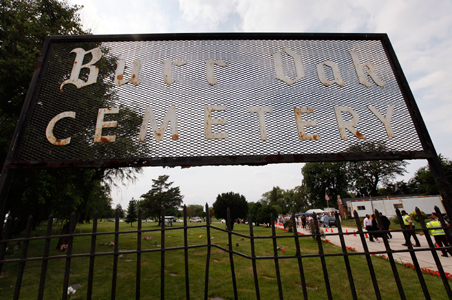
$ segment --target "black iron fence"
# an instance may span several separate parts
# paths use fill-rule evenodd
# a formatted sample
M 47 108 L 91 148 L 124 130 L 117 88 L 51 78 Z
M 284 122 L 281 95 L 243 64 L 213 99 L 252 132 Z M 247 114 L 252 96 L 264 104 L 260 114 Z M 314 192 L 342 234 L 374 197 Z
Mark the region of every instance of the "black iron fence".
M 304 299 L 308 299 L 308 286 L 306 282 L 306 272 L 303 263 L 306 258 L 319 258 L 321 265 L 325 287 L 325 298 L 332 299 L 333 297 L 330 275 L 332 271 L 327 269 L 326 257 L 343 257 L 349 288 L 353 299 L 358 299 L 355 281 L 357 274 L 353 274 L 350 259 L 354 256 L 365 256 L 376 299 L 383 299 L 372 259 L 372 255 L 386 255 L 388 259 L 397 288 L 400 299 L 406 299 L 394 253 L 407 252 L 411 255 L 413 269 L 416 273 L 425 299 L 432 299 L 416 254 L 421 251 L 430 251 L 434 260 L 446 294 L 450 300 L 452 296 L 448 275 L 444 270 L 438 255 L 438 250 L 451 250 L 451 246 L 439 247 L 433 242 L 420 211 L 416 209 L 421 228 L 414 230 L 424 233 L 429 247 L 413 248 L 410 242 L 410 229 L 404 224 L 400 210 L 396 210 L 401 230 L 381 230 L 385 251 L 369 251 L 366 239 L 366 233 L 363 229 L 358 214 L 354 211 L 354 218 L 357 228 L 357 233 L 360 238 L 364 252 L 349 251 L 344 238 L 350 232 L 343 232 L 338 214 L 335 216 L 338 232 L 327 235 L 339 237 L 341 250 L 337 253 L 325 253 L 321 232 L 317 218 L 313 218 L 312 234 L 299 235 L 293 214 L 292 219 L 293 235 L 277 235 L 275 223 L 271 224 L 271 236 L 256 236 L 253 232 L 253 218 L 249 215 L 249 236 L 232 231 L 230 216 L 227 221 L 228 229 L 213 226 L 207 216 L 206 224 L 188 226 L 186 216 L 182 227 L 166 227 L 163 220 L 159 228 L 149 229 L 142 229 L 142 216 L 139 210 L 137 230 L 119 231 L 119 212 L 116 213 L 114 232 L 98 232 L 98 214 L 94 215 L 92 229 L 90 233 L 74 233 L 76 216 L 72 214 L 68 234 L 52 235 L 53 215 L 48 218 L 46 236 L 31 237 L 33 217 L 29 218 L 25 238 L 10 238 L 13 224 L 13 220 L 9 218 L 4 229 L 4 239 L 0 241 L 0 275 L 3 266 L 7 264 L 18 264 L 16 282 L 13 295 L 13 299 L 19 299 L 26 264 L 30 262 L 42 262 L 37 295 L 38 300 L 44 298 L 49 260 L 65 260 L 63 287 L 61 291 L 61 299 L 68 299 L 69 280 L 71 275 L 71 264 L 73 259 L 89 258 L 87 288 L 87 299 L 93 299 L 93 278 L 95 271 L 95 260 L 101 256 L 111 256 L 113 260 L 112 277 L 110 299 L 116 299 L 118 275 L 118 258 L 126 253 L 136 255 L 135 295 L 129 294 L 129 298 L 148 298 L 140 293 L 143 276 L 141 268 L 142 264 L 142 254 L 152 252 L 160 252 L 160 298 L 165 299 L 166 292 L 165 285 L 165 252 L 183 249 L 184 260 L 185 294 L 186 299 L 194 298 L 190 291 L 189 260 L 189 250 L 195 248 L 206 248 L 204 288 L 204 299 L 209 299 L 209 275 L 212 247 L 228 254 L 232 284 L 232 292 L 227 298 L 241 299 L 237 285 L 235 262 L 236 256 L 251 260 L 252 272 L 256 300 L 261 298 L 257 261 L 262 260 L 274 260 L 279 299 L 284 299 L 280 266 L 280 260 L 294 260 L 292 266 L 298 268 L 301 291 Z M 207 244 L 188 245 L 188 229 L 205 227 Z M 165 232 L 182 229 L 184 238 L 183 246 L 175 247 L 165 247 Z M 403 232 L 407 246 L 406 249 L 400 250 L 391 249 L 386 233 Z M 84 236 L 91 237 L 91 247 L 89 253 L 73 253 L 74 239 Z M 273 256 L 257 256 L 255 242 L 260 239 L 272 240 Z M 114 235 L 113 252 L 101 252 L 96 248 L 98 237 L 103 235 Z M 150 232 L 160 232 L 160 247 L 151 249 L 141 246 L 144 235 Z M 120 250 L 119 234 L 136 234 L 136 250 Z M 294 239 L 295 255 L 280 255 L 278 249 L 278 242 L 282 239 Z M 317 244 L 318 252 L 313 254 L 304 254 L 300 248 L 300 239 L 313 238 Z M 28 257 L 29 243 L 36 240 L 45 241 L 42 257 Z M 233 240 L 237 237 L 250 240 L 250 255 L 233 249 Z M 50 255 L 51 240 L 64 239 L 65 255 Z M 212 242 L 212 229 L 227 234 L 228 240 L 227 248 Z M 5 259 L 12 245 L 21 244 L 21 257 Z M 449 241 L 452 240 L 448 225 L 441 216 L 439 209 L 435 207 L 442 227 Z M 378 223 L 382 225 L 378 210 L 374 210 Z M 210 210 L 206 204 L 206 211 Z

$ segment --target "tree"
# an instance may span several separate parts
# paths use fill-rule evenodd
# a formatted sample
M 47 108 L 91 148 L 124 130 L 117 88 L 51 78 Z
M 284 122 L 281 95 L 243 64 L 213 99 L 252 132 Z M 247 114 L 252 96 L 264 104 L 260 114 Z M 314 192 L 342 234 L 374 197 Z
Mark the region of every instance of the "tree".
M 304 193 L 305 200 L 302 206 L 306 208 L 309 206 L 317 208 L 326 207 L 327 203 L 325 199 L 325 194 L 328 194 L 329 198 L 331 199 L 328 205 L 333 206 L 337 205 L 337 194 L 344 198 L 349 197 L 347 193 L 348 189 L 347 165 L 343 162 L 316 162 L 314 163 L 307 163 L 302 169 L 302 173 L 303 177 L 302 186 L 299 191 L 300 193 Z
M 273 187 L 271 191 L 265 192 L 262 196 L 260 200 L 260 202 L 264 205 L 273 204 L 271 205 L 277 204 L 278 200 L 283 198 L 283 190 L 278 186 L 274 187 Z
M 187 208 L 188 212 L 188 214 L 187 212 L 189 218 L 192 218 L 196 216 L 201 217 L 203 210 L 203 206 L 201 205 L 189 205 Z
M 410 179 L 408 184 L 414 193 L 420 193 L 426 195 L 435 195 L 440 194 L 434 178 L 431 172 L 429 164 L 418 169 L 414 174 L 413 178 Z M 452 183 L 452 161 L 446 158 L 439 154 L 439 158 L 442 167 L 449 183 Z
M 275 208 L 271 205 L 267 205 L 265 206 L 264 206 L 260 209 L 258 214 L 256 220 L 259 224 L 271 224 L 275 219 L 278 214 Z M 273 214 L 273 220 L 271 217 Z
M 78 12 L 82 7 L 77 5 L 71 6 L 66 1 L 46 0 L 2 0 L 0 7 L 0 70 L 0 100 L 0 121 L 2 128 L 0 135 L 0 161 L 2 166 L 6 156 L 19 115 L 42 47 L 45 39 L 48 35 L 81 35 L 90 33 L 82 29 L 80 17 Z
M 133 226 L 133 222 L 136 222 L 138 217 L 137 205 L 137 201 L 133 199 L 129 201 L 129 205 L 128 206 L 126 220 L 125 218 L 126 223 L 131 223 L 131 226 Z
M 167 211 L 171 210 L 174 216 L 177 212 L 177 209 L 181 206 L 183 197 L 180 193 L 180 187 L 172 187 L 173 182 L 167 182 L 170 175 L 161 175 L 157 179 L 153 179 L 152 189 L 145 194 L 141 195 L 142 201 L 141 208 L 143 209 L 143 213 L 145 217 L 151 217 L 158 218 L 160 215 L 162 207 Z M 161 218 L 159 218 L 159 223 L 160 225 Z
M 391 180 L 395 179 L 396 175 L 403 175 L 406 171 L 407 162 L 400 160 L 401 161 L 391 160 L 372 160 L 374 161 L 369 161 L 347 162 L 347 173 L 351 183 L 352 190 L 359 196 L 378 196 L 378 188 L 379 184 L 388 184 Z M 375 142 L 370 142 L 353 146 L 349 148 L 349 152 L 387 152 L 388 150 L 387 146 L 383 143 Z
M 116 207 L 116 211 L 118 212 L 119 218 L 124 218 L 124 211 L 121 205 L 119 204 L 117 204 Z
M 80 35 L 89 34 L 89 30 L 83 31 L 79 15 L 80 6 L 69 5 L 67 1 L 45 0 L 2 0 L 0 7 L 0 67 L 2 71 L 0 75 L 0 121 L 2 129 L 0 133 L 0 163 L 3 165 L 21 109 L 45 39 L 49 35 Z M 121 169 L 68 169 L 57 169 L 16 171 L 5 209 L 18 219 L 15 229 L 25 228 L 28 215 L 33 214 L 34 226 L 43 220 L 47 219 L 50 213 L 60 220 L 69 220 L 71 212 L 76 211 L 78 221 L 89 221 L 96 209 L 101 217 L 110 216 L 111 211 L 110 184 L 116 178 L 135 178 L 136 169 L 129 168 Z M 86 103 L 80 104 L 78 115 L 89 108 L 110 107 L 115 95 L 110 92 L 112 85 L 107 78 L 114 75 L 117 58 L 108 55 L 98 63 L 102 65 L 99 77 L 99 88 L 106 93 L 103 98 L 91 97 L 91 91 L 78 91 L 81 99 L 94 98 L 107 106 L 91 105 Z M 139 127 L 140 121 L 136 114 L 125 110 L 120 114 L 124 115 L 121 121 L 133 120 L 120 125 L 130 130 L 132 123 Z M 66 65 L 65 70 L 71 70 L 73 62 L 73 55 L 57 63 Z M 49 111 L 44 102 L 35 108 Z M 38 148 L 34 150 L 49 153 L 49 149 Z M 49 88 L 43 82 L 42 89 Z M 103 49 L 103 53 L 108 54 L 108 50 Z M 50 73 L 52 80 L 61 80 L 61 78 L 54 79 Z M 37 132 L 44 132 L 41 127 Z M 75 144 L 78 139 L 72 139 Z M 51 152 L 56 153 L 54 148 Z
M 227 223 L 228 228 L 233 229 L 233 224 L 235 219 L 242 218 L 247 218 L 248 211 L 248 207 L 247 202 L 244 196 L 237 193 L 229 192 L 227 193 L 223 193 L 218 195 L 213 205 L 213 208 L 215 212 L 215 217 L 219 219 L 225 219 Z M 228 224 L 227 211 L 228 207 L 230 212 L 231 224 Z
M 259 202 L 257 202 L 253 204 L 253 206 L 249 209 L 249 213 L 252 217 L 252 220 L 257 224 L 258 224 L 257 219 L 258 214 L 262 207 L 262 204 Z

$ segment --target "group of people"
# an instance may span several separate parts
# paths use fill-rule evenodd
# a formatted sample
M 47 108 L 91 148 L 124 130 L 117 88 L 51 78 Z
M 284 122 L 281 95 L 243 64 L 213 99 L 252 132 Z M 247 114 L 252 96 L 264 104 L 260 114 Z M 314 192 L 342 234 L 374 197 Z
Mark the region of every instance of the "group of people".
M 381 213 L 379 213 L 380 215 L 381 224 L 379 224 L 375 215 L 373 214 L 369 216 L 367 213 L 366 216 L 363 222 L 363 225 L 368 232 L 369 240 L 371 242 L 379 242 L 379 238 L 381 238 L 385 233 L 390 240 L 392 237 L 392 235 L 389 231 L 390 224 L 390 220 L 385 216 Z M 386 233 L 379 232 L 382 230 L 387 231 Z
M 298 226 L 305 229 L 310 230 L 311 226 L 313 226 L 314 222 L 313 215 L 309 214 L 310 215 L 303 215 L 295 216 L 295 221 Z M 334 212 L 330 213 L 325 212 L 322 216 L 322 214 L 317 214 L 318 225 L 319 224 L 323 223 L 323 226 L 328 229 L 329 227 L 329 219 L 331 218 L 335 218 L 335 214 Z M 281 215 L 277 218 L 280 224 L 285 224 L 286 220 L 290 220 L 292 216 L 288 215 Z
M 368 232 L 369 240 L 371 242 L 379 242 L 378 238 L 382 237 L 385 233 L 388 239 L 392 239 L 392 235 L 389 229 L 390 222 L 388 218 L 380 213 L 381 225 L 377 220 L 376 215 L 367 215 L 363 222 L 363 225 Z M 439 220 L 439 216 L 434 212 L 429 217 L 429 221 L 426 225 L 429 229 L 429 233 L 434 239 L 437 247 L 448 247 L 450 245 L 445 232 Z M 406 241 L 415 247 L 422 247 L 415 231 L 415 227 L 411 217 L 404 209 L 401 212 L 403 222 L 406 229 L 409 229 L 403 232 Z M 444 257 L 448 257 L 448 252 L 452 257 L 452 249 L 441 249 L 442 255 Z M 411 239 L 414 239 L 414 244 L 411 244 Z M 402 246 L 409 246 L 406 242 Z M 445 221 L 447 227 L 449 224 Z M 387 232 L 381 232 L 382 230 Z

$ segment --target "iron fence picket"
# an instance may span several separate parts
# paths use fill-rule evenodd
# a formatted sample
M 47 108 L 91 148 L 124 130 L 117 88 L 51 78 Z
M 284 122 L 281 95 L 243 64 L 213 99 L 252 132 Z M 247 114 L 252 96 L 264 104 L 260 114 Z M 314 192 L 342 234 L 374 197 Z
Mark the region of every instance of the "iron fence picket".
M 299 242 L 297 225 L 295 221 L 295 214 L 292 214 L 292 219 L 294 235 L 294 240 L 296 249 L 296 253 L 299 270 L 300 276 L 300 280 L 303 294 L 303 298 L 306 300 L 308 299 L 306 284 L 304 273 L 302 260 L 301 255 L 301 251 Z
M 93 280 L 94 274 L 94 268 L 95 256 L 94 256 L 96 248 L 97 232 L 98 211 L 97 213 L 97 210 L 94 214 L 93 219 L 93 223 L 91 241 L 90 254 L 89 267 L 89 271 L 87 287 L 87 299 L 91 299 L 92 297 Z
M 355 221 L 361 241 L 369 270 L 369 271 L 377 300 L 381 300 L 382 299 L 375 272 L 368 247 L 365 238 L 363 230 L 359 216 L 356 210 L 355 209 L 353 214 Z
M 335 214 L 335 218 L 338 230 L 340 242 L 342 250 L 342 252 L 344 255 L 344 262 L 346 267 L 348 279 L 349 279 L 349 283 L 353 299 L 358 299 L 355 286 L 352 272 L 349 259 L 347 248 L 345 241 L 344 236 L 338 214 Z
M 255 288 L 256 296 L 256 300 L 260 300 L 260 294 L 258 278 L 257 271 L 256 259 L 254 238 L 253 221 L 253 217 L 250 213 L 248 217 L 248 222 L 250 233 L 250 238 L 251 256 L 253 271 L 253 276 Z
M 185 279 L 186 295 L 186 299 L 189 300 L 190 298 L 189 274 L 188 255 L 188 236 L 187 215 L 187 208 L 185 204 L 183 208 L 184 214 L 184 222 L 183 220 L 184 226 L 183 228 L 184 232 L 184 253 Z M 205 287 L 205 298 L 207 293 L 206 290 L 208 289 L 208 285 L 206 282 Z
M 136 274 L 136 300 L 140 299 L 141 289 L 141 254 L 142 246 L 141 242 L 142 236 L 142 210 L 141 207 L 138 211 L 137 240 L 137 253 Z
M 114 237 L 115 235 L 114 241 L 113 262 L 113 273 L 112 280 L 111 295 L 111 299 L 114 300 L 116 297 L 116 289 L 117 279 L 118 259 L 119 255 L 118 251 L 119 237 L 119 209 L 116 210 L 115 219 L 115 230 Z
M 325 286 L 327 294 L 328 299 L 330 300 L 332 299 L 332 295 L 331 290 L 329 279 L 324 252 L 320 233 L 320 229 L 319 224 L 317 218 L 317 214 L 314 213 L 313 221 L 314 221 L 315 238 L 317 242 L 319 251 L 319 255 L 322 267 L 322 269 L 324 277 Z
M 43 255 L 43 259 L 41 268 L 41 272 L 39 288 L 38 293 L 38 300 L 42 300 L 44 295 L 44 291 L 46 278 L 48 264 L 48 260 L 46 259 L 49 255 L 51 237 L 53 221 L 53 216 L 51 213 L 48 218 L 47 226 L 45 243 Z
M 161 284 L 160 289 L 160 295 L 162 300 L 164 300 L 165 292 L 165 217 L 164 219 L 165 214 L 165 210 L 163 206 L 162 206 L 160 214 L 161 226 L 161 241 L 160 250 L 161 248 L 160 255 L 161 260 L 160 281 Z
M 278 288 L 279 298 L 280 300 L 284 299 L 283 297 L 283 293 L 281 280 L 278 255 L 277 249 L 278 251 L 277 243 L 275 226 L 274 217 L 272 213 L 270 218 L 272 226 L 272 238 L 273 244 L 274 260 L 276 273 Z
M 19 299 L 20 292 L 25 266 L 27 261 L 26 261 L 29 243 L 29 238 L 30 238 L 33 219 L 34 218 L 30 215 L 27 222 L 26 233 L 26 238 L 25 240 L 22 248 L 21 261 L 19 265 L 18 275 L 17 277 L 14 294 L 14 298 L 15 300 Z
M 210 232 L 209 213 L 209 207 L 207 203 L 206 204 L 206 217 L 207 243 L 207 251 L 206 262 L 205 281 L 205 292 L 204 299 L 207 300 L 208 298 L 209 277 L 210 262 L 211 250 L 211 237 Z
M 67 295 L 69 283 L 70 271 L 71 261 L 72 257 L 71 257 L 73 246 L 73 239 L 75 227 L 75 220 L 76 216 L 74 211 L 71 215 L 69 228 L 69 232 L 67 236 L 68 240 L 66 258 L 66 263 L 64 275 L 63 290 L 62 296 L 62 300 L 66 300 L 67 299 Z
M 234 264 L 233 252 L 232 243 L 232 221 L 230 215 L 230 210 L 228 207 L 227 212 L 228 242 L 229 246 L 228 248 L 231 271 L 232 283 L 233 285 L 234 299 L 238 300 L 237 287 Z

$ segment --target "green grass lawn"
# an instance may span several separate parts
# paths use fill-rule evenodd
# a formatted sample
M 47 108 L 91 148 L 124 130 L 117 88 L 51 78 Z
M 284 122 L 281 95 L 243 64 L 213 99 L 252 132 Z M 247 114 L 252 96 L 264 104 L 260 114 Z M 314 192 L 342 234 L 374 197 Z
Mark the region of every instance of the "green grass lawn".
M 233 289 L 229 254 L 212 246 L 210 260 L 209 283 L 209 297 L 219 297 L 223 299 L 233 299 Z M 185 299 L 185 287 L 184 250 L 174 250 L 165 252 L 165 299 Z M 160 298 L 160 252 L 142 253 L 141 268 L 141 299 Z M 202 299 L 204 294 L 207 247 L 189 249 L 189 274 L 191 299 Z M 119 259 L 116 299 L 131 299 L 135 297 L 136 254 L 124 254 Z M 302 261 L 309 299 L 327 299 L 325 280 L 322 270 L 320 257 L 304 257 Z M 350 299 L 351 295 L 349 283 L 343 257 L 325 257 L 333 299 Z M 93 290 L 93 299 L 110 299 L 113 264 L 113 255 L 96 257 Z M 279 259 L 284 299 L 302 299 L 302 289 L 297 259 Z M 234 254 L 234 263 L 239 299 L 256 299 L 255 293 L 252 261 Z M 279 299 L 274 259 L 262 259 L 257 261 L 257 268 L 261 299 Z M 355 286 L 359 299 L 376 299 L 365 257 L 360 255 L 350 257 Z M 399 295 L 389 261 L 378 257 L 372 259 L 383 299 L 398 299 Z M 57 299 L 61 298 L 64 275 L 65 259 L 54 259 L 49 261 L 49 268 L 47 272 L 45 299 Z M 79 284 L 74 299 L 86 299 L 89 258 L 72 258 L 70 284 Z M 21 299 L 35 299 L 37 294 L 41 269 L 41 261 L 27 263 L 21 289 Z M 424 299 L 415 271 L 399 265 L 398 270 L 407 299 Z M 0 285 L 0 299 L 12 299 L 19 264 L 4 264 Z M 428 287 L 433 299 L 447 299 L 441 279 L 430 275 L 424 275 Z M 207 244 L 207 229 L 203 228 L 188 228 L 188 245 Z M 165 232 L 165 247 L 184 246 L 183 230 L 170 230 Z M 273 256 L 273 239 L 256 239 L 255 243 L 257 256 Z M 135 250 L 137 244 L 136 233 L 120 234 L 118 246 L 120 250 Z M 301 255 L 318 254 L 318 244 L 312 238 L 300 236 Z M 142 240 L 142 249 L 159 249 L 161 239 L 160 231 L 143 233 L 143 236 L 152 236 L 149 240 Z M 250 239 L 233 236 L 232 242 L 234 250 L 251 256 Z M 114 247 L 108 246 L 114 239 L 114 234 L 97 236 L 96 252 L 112 252 Z M 296 250 L 293 238 L 277 238 L 278 247 L 285 249 L 286 253 L 278 252 L 281 257 L 294 255 Z M 90 249 L 91 237 L 75 237 L 73 253 L 88 253 Z M 211 243 L 227 248 L 228 238 L 227 233 L 211 229 Z M 30 242 L 28 257 L 42 257 L 44 240 Z M 98 232 L 109 232 L 114 230 L 114 222 L 101 222 L 98 226 Z M 254 227 L 255 236 L 271 236 L 271 228 Z M 328 243 L 322 242 L 325 253 L 341 253 L 340 248 Z M 234 231 L 249 236 L 249 226 L 235 224 Z M 92 224 L 77 224 L 76 233 L 90 232 Z M 120 223 L 120 230 L 124 231 L 136 229 L 137 224 Z M 53 240 L 50 255 L 60 255 L 65 253 L 54 249 L 58 240 Z M 157 223 L 142 223 L 143 229 L 158 229 Z M 45 235 L 45 227 L 39 227 L 31 236 Z M 20 258 L 20 249 L 13 254 L 7 255 L 7 259 Z M 290 236 L 288 232 L 277 230 L 277 235 Z M 224 224 L 214 223 L 217 227 L 224 228 Z M 184 223 L 174 223 L 174 229 Z M 60 234 L 56 228 L 52 234 Z

